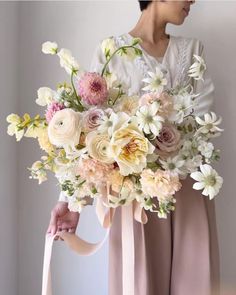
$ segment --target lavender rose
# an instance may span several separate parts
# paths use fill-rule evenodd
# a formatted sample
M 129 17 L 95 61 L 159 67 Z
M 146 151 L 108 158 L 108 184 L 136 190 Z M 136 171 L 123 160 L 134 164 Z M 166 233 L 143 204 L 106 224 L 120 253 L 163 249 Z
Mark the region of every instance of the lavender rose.
M 169 156 L 171 152 L 172 153 L 176 152 L 180 147 L 182 143 L 181 139 L 181 135 L 180 133 L 174 125 L 168 124 L 164 124 L 162 128 L 158 137 L 154 140 L 154 144 L 156 148 L 156 153 L 162 156 Z
M 101 122 L 101 119 L 104 115 L 104 111 L 101 109 L 94 108 L 94 109 L 89 110 L 83 115 L 82 126 L 82 131 L 87 132 L 85 133 L 90 132 L 97 129 Z

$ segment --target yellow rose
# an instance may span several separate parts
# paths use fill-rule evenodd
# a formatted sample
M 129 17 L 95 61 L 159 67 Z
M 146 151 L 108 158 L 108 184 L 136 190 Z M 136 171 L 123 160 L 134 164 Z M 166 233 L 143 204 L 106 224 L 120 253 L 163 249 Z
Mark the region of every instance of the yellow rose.
M 132 123 L 125 124 L 115 131 L 112 136 L 109 149 L 113 158 L 114 158 L 118 165 L 120 169 L 120 173 L 125 176 L 134 173 L 139 173 L 146 167 L 147 161 L 146 159 L 148 154 L 152 154 L 155 148 L 145 137 L 142 132 L 134 122 Z

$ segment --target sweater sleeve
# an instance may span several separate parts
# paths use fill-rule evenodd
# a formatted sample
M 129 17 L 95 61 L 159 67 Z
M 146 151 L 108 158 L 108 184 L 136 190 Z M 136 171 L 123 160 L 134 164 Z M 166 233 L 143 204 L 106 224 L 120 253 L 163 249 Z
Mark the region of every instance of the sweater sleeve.
M 199 40 L 198 39 L 197 45 L 196 54 L 200 56 L 204 59 L 205 62 L 207 67 L 203 77 L 204 81 L 200 80 L 194 80 L 193 83 L 193 92 L 196 93 L 200 93 L 200 95 L 196 98 L 195 102 L 197 103 L 194 108 L 194 114 L 200 116 L 206 113 L 207 112 L 209 112 L 212 107 L 214 101 L 214 97 L 215 89 L 213 82 L 210 75 L 205 54 L 204 47 L 203 43 Z

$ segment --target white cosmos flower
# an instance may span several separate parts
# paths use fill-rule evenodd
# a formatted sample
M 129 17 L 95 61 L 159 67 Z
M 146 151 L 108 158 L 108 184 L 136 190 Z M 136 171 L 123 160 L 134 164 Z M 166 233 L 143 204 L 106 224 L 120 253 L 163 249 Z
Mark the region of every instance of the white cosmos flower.
M 72 55 L 70 50 L 63 48 L 58 52 L 57 56 L 58 55 L 60 59 L 60 63 L 61 67 L 63 67 L 70 76 L 71 74 L 71 72 L 74 71 L 78 71 L 79 69 L 79 65 L 78 63 Z
M 181 175 L 185 174 L 181 169 L 186 161 L 182 160 L 178 155 L 172 158 L 170 157 L 168 157 L 165 161 L 160 159 L 160 163 L 162 164 L 162 168 L 165 170 L 168 170 L 174 173 Z
M 220 132 L 222 132 L 225 130 L 220 128 L 216 125 L 218 125 L 221 123 L 222 119 L 221 117 L 217 118 L 216 114 L 213 112 L 209 112 L 211 113 L 207 113 L 204 115 L 204 119 L 199 118 L 201 117 L 196 116 L 196 120 L 199 125 L 201 126 L 197 131 L 195 135 L 197 135 L 201 133 L 206 134 L 211 133 L 213 136 L 213 134 L 216 136 L 220 134 Z
M 156 136 L 158 136 L 162 127 L 162 123 L 164 120 L 162 116 L 157 115 L 157 112 L 160 106 L 161 105 L 157 102 L 153 102 L 152 104 L 143 106 L 138 110 L 136 114 L 138 123 L 140 128 L 147 134 L 153 133 Z
M 199 56 L 194 54 L 193 56 L 195 61 L 190 67 L 188 71 L 189 75 L 189 77 L 193 77 L 196 80 L 203 80 L 203 75 L 206 69 L 206 65 L 204 60 L 203 58 Z
M 42 52 L 45 54 L 53 54 L 51 55 L 57 54 L 58 46 L 56 42 L 52 42 L 48 41 L 46 43 L 45 41 L 42 45 Z
M 200 166 L 201 173 L 200 171 L 199 171 L 191 173 L 190 175 L 193 179 L 197 181 L 193 186 L 194 189 L 199 190 L 203 189 L 202 195 L 209 196 L 210 199 L 213 199 L 218 193 L 223 183 L 223 178 L 220 176 L 218 174 L 210 165 L 206 164 Z
M 156 72 L 148 72 L 150 78 L 146 78 L 141 81 L 143 81 L 149 84 L 143 88 L 141 89 L 143 90 L 160 93 L 163 91 L 165 85 L 166 87 L 167 83 L 167 79 L 165 78 L 163 73 L 160 68 L 156 67 Z

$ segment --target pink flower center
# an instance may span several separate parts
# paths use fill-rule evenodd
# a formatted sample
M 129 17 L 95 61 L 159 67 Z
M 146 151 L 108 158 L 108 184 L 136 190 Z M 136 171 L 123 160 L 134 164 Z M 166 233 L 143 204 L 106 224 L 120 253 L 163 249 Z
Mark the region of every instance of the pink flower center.
M 97 81 L 93 81 L 91 84 L 91 91 L 96 92 L 102 91 L 101 90 L 101 83 L 100 83 Z

